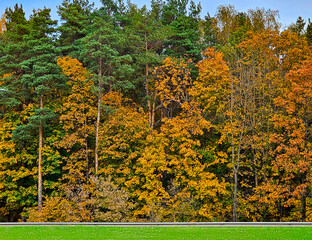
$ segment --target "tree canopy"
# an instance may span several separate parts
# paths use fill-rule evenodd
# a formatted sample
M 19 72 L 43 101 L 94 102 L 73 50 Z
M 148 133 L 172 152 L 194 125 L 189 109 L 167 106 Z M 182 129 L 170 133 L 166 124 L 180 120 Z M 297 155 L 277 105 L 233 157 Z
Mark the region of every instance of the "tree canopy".
M 98 10 L 90 0 L 65 0 L 57 7 L 61 22 L 51 19 L 50 9 L 36 9 L 28 18 L 20 4 L 5 10 L 0 20 L 0 221 L 173 221 L 312 221 L 312 155 L 312 81 L 311 20 L 300 17 L 285 30 L 281 30 L 278 11 L 260 8 L 239 12 L 231 5 L 219 6 L 215 14 L 202 17 L 201 5 L 189 0 L 152 0 L 149 8 L 120 0 L 103 0 Z

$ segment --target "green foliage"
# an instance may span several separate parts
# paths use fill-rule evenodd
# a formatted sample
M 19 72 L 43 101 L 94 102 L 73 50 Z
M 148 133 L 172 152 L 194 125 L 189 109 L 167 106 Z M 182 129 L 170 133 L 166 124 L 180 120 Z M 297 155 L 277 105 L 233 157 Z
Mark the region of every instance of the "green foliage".
M 206 47 L 213 47 L 217 42 L 217 33 L 215 29 L 214 28 L 214 18 L 210 16 L 209 12 L 205 17 L 205 19 L 200 22 L 202 23 L 200 23 L 203 33 L 203 42 Z
M 121 54 L 126 45 L 126 35 L 114 26 L 114 22 L 110 18 L 109 20 L 99 17 L 95 17 L 93 24 L 90 27 L 88 35 L 80 40 L 79 44 L 80 48 L 80 58 L 83 62 L 91 71 L 99 76 L 99 89 L 103 85 L 108 88 L 111 89 L 117 88 L 122 90 L 127 89 L 133 89 L 134 85 L 131 81 L 131 76 L 134 70 L 133 70 L 131 65 L 132 61 L 132 57 L 128 54 Z
M 176 57 L 185 56 L 188 58 L 192 58 L 194 62 L 196 62 L 201 59 L 201 51 L 204 49 L 200 42 L 200 26 L 199 28 L 200 21 L 199 17 L 201 9 L 200 4 L 196 5 L 192 0 L 190 3 L 189 9 L 187 9 L 188 5 L 188 0 L 184 1 L 173 1 L 169 0 L 163 8 L 163 18 L 162 20 L 164 24 L 167 24 L 171 27 L 172 35 L 165 43 L 165 53 L 170 56 Z
M 294 32 L 302 36 L 302 34 L 303 36 L 305 32 L 304 29 L 305 31 L 305 26 L 306 22 L 301 18 L 303 17 L 299 16 L 296 21 L 297 22 L 289 26 L 289 30 L 292 32 Z
M 305 35 L 307 40 L 310 46 L 311 44 L 312 46 L 312 24 L 310 20 L 310 18 L 306 29 L 306 33 Z
M 89 0 L 64 0 L 61 5 L 58 6 L 58 13 L 61 19 L 62 23 L 58 28 L 59 33 L 60 31 L 59 43 L 62 49 L 62 54 L 66 56 L 72 54 L 72 52 L 78 50 L 76 46 L 75 47 L 75 42 L 81 38 L 85 37 L 87 33 L 87 27 L 91 22 L 90 15 L 93 8 L 93 4 L 89 4 Z
M 28 33 L 27 25 L 27 21 L 25 17 L 25 14 L 23 10 L 22 5 L 18 6 L 18 4 L 15 4 L 14 9 L 8 8 L 7 8 L 5 12 L 6 18 L 6 26 L 7 34 L 9 34 L 8 40 L 12 41 L 17 40 L 21 40 L 24 34 Z

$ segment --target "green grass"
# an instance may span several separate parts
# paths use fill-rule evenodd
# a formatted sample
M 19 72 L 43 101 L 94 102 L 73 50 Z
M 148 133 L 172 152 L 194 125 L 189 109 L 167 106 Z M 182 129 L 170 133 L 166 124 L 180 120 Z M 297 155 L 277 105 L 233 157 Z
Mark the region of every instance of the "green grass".
M 153 239 L 162 240 L 184 240 L 189 239 L 204 240 L 238 240 L 251 239 L 268 240 L 281 239 L 289 240 L 298 239 L 307 240 L 312 239 L 312 227 L 112 227 L 90 226 L 17 226 L 11 227 L 0 227 L 0 240 L 62 240 L 75 239 L 98 240 L 102 239 L 119 240 Z

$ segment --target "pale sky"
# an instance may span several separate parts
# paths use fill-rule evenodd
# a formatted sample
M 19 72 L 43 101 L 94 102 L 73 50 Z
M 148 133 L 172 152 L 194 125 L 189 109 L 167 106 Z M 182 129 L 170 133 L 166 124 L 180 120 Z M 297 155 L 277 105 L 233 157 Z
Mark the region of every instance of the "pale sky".
M 290 24 L 295 22 L 299 15 L 308 22 L 308 18 L 312 18 L 312 0 L 263 0 L 261 1 L 253 0 L 203 0 L 199 2 L 201 2 L 202 8 L 202 16 L 205 16 L 208 11 L 212 17 L 216 13 L 218 5 L 233 5 L 237 11 L 246 11 L 249 9 L 262 8 L 274 10 L 279 10 L 280 16 L 280 21 L 284 27 Z M 32 13 L 32 9 L 37 8 L 42 8 L 45 6 L 52 9 L 52 19 L 58 19 L 57 11 L 56 6 L 61 4 L 62 0 L 0 0 L 0 15 L 3 13 L 6 7 L 13 7 L 17 3 L 22 4 L 27 17 Z M 150 1 L 137 0 L 133 0 L 131 2 L 136 4 L 141 8 L 145 3 L 148 7 Z M 101 4 L 101 0 L 94 0 L 95 6 L 99 7 Z M 195 0 L 196 4 L 200 0 Z

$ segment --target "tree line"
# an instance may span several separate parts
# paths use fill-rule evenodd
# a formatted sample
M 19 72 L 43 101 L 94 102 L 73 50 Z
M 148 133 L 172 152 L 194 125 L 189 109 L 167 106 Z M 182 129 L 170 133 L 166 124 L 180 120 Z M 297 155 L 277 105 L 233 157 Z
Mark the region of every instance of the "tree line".
M 102 7 L 96 8 L 87 0 L 65 0 L 57 7 L 61 22 L 51 19 L 50 9 L 36 9 L 27 20 L 21 4 L 6 9 L 0 20 L 0 136 L 0 221 L 250 221 L 312 221 L 312 203 L 312 137 L 312 23 L 300 18 L 282 31 L 278 11 L 257 8 L 240 13 L 232 5 L 219 6 L 214 16 L 201 17 L 201 5 L 187 0 L 152 0 L 150 9 L 120 0 L 102 0 Z

